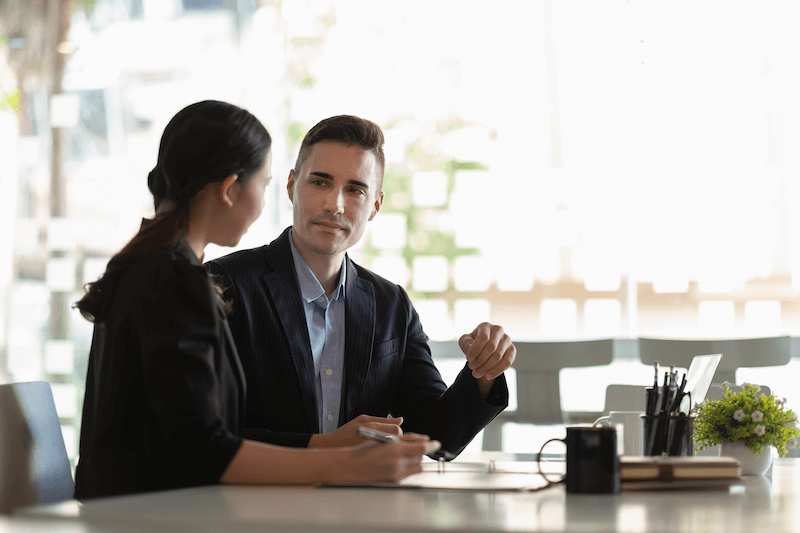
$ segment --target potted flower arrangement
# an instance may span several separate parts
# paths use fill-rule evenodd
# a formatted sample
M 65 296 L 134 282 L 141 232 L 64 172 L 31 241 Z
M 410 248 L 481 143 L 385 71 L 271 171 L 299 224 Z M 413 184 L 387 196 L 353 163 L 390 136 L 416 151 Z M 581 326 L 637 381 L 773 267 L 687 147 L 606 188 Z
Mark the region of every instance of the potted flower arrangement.
M 723 398 L 717 401 L 707 401 L 695 406 L 696 416 L 693 428 L 694 441 L 699 443 L 698 451 L 713 445 L 722 444 L 722 454 L 736 456 L 742 464 L 743 474 L 763 474 L 771 464 L 772 456 L 769 446 L 774 446 L 781 458 L 785 456 L 789 448 L 797 446 L 800 430 L 793 426 L 798 417 L 789 409 L 785 409 L 785 399 L 770 395 L 758 394 L 761 388 L 755 384 L 744 383 L 741 392 L 732 392 L 727 381 L 720 386 L 724 391 Z

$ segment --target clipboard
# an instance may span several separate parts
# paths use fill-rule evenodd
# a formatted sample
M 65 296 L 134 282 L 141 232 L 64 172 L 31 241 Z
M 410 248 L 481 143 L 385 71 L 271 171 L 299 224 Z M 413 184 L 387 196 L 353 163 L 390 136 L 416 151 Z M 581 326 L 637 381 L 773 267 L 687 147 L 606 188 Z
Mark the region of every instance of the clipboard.
M 495 468 L 494 462 L 488 463 L 448 463 L 448 469 L 440 472 L 435 463 L 423 463 L 423 472 L 408 477 L 398 482 L 340 482 L 320 484 L 318 488 L 349 488 L 394 489 L 473 492 L 527 492 L 540 490 L 552 486 L 544 477 L 535 471 L 520 468 L 513 471 L 503 468 Z

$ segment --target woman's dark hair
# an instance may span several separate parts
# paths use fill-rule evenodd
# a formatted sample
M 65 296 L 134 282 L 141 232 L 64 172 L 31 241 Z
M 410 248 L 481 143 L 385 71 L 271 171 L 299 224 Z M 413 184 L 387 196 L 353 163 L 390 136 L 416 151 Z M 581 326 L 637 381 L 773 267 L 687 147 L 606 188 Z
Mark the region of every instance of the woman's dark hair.
M 143 221 L 141 229 L 110 261 L 103 276 L 95 282 L 87 284 L 85 296 L 75 304 L 83 316 L 93 322 L 102 323 L 109 300 L 116 286 L 129 265 L 137 260 L 176 244 L 183 238 L 188 226 L 190 206 L 195 195 L 209 183 L 223 180 L 232 174 L 238 175 L 237 184 L 245 183 L 264 163 L 271 146 L 271 138 L 265 127 L 250 112 L 229 103 L 208 100 L 190 105 L 178 112 L 167 125 L 161 138 L 157 164 L 148 177 L 148 187 L 153 195 L 157 215 L 152 219 Z M 170 202 L 170 210 L 158 210 L 164 201 Z

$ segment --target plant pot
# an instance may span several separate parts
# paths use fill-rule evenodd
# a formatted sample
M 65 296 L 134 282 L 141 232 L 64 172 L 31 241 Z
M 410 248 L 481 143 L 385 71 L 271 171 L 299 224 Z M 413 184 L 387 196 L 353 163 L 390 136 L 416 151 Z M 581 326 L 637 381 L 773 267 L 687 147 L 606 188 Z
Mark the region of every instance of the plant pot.
M 721 443 L 720 455 L 737 458 L 742 468 L 742 475 L 762 475 L 766 473 L 772 463 L 773 459 L 774 446 L 770 445 L 764 446 L 761 454 L 756 454 L 749 450 L 743 440 L 737 441 L 725 441 Z

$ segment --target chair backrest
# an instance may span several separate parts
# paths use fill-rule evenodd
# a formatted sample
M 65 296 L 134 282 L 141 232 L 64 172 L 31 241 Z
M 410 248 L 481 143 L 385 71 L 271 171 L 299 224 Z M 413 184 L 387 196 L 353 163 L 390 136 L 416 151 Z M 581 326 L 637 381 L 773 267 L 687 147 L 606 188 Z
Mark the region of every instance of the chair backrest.
M 612 411 L 640 411 L 644 412 L 646 407 L 646 392 L 647 386 L 643 385 L 615 384 L 611 384 L 606 387 L 605 401 L 603 415 L 607 415 Z
M 74 483 L 50 385 L 46 381 L 0 385 L 0 513 L 10 513 L 19 508 L 33 505 L 54 503 L 72 498 L 74 494 Z
M 458 358 L 467 361 L 456 340 L 450 340 L 448 341 L 429 341 L 428 344 L 432 357 L 434 361 L 444 359 Z
M 687 368 L 695 355 L 722 354 L 723 356 L 714 378 L 714 383 L 730 382 L 735 383 L 735 371 L 741 367 L 757 367 L 786 365 L 791 359 L 791 340 L 789 336 L 752 338 L 737 339 L 699 340 L 639 338 L 639 355 L 643 364 L 652 365 L 654 361 L 659 361 L 662 366 L 671 365 Z
M 716 386 L 709 389 L 706 399 L 710 401 L 717 401 L 722 399 L 724 393 L 721 388 Z M 772 395 L 770 387 L 764 385 L 760 385 L 760 390 L 757 396 L 764 395 L 768 396 Z M 728 385 L 732 392 L 742 392 L 744 386 L 740 385 Z
M 540 424 L 563 424 L 563 414 L 561 408 L 559 371 L 564 368 L 585 367 L 605 365 L 612 363 L 614 352 L 614 339 L 600 339 L 598 340 L 550 342 L 515 342 L 517 353 L 513 366 L 516 372 L 518 408 L 512 419 L 517 422 Z

